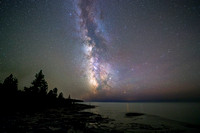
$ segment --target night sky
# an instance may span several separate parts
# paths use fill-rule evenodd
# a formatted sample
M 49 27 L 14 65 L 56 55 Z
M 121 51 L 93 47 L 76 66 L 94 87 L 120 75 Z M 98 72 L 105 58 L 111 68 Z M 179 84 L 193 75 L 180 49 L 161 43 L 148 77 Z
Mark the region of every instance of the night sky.
M 20 90 L 25 86 L 29 87 L 34 78 L 34 75 L 42 69 L 50 89 L 57 87 L 66 97 L 70 94 L 74 98 L 80 98 L 85 100 L 98 101 L 132 101 L 193 100 L 200 100 L 200 1 L 196 0 L 0 0 L 0 82 L 2 83 L 4 79 L 12 73 L 18 78 Z

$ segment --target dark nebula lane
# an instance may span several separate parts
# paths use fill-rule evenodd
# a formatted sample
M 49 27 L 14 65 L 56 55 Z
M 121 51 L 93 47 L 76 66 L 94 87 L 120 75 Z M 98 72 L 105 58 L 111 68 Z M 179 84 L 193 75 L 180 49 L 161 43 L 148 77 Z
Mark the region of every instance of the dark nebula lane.
M 105 88 L 110 88 L 109 81 L 111 78 L 111 73 L 109 69 L 111 69 L 109 64 L 107 61 L 107 49 L 106 45 L 107 41 L 104 36 L 102 31 L 99 27 L 98 16 L 97 18 L 98 13 L 96 13 L 96 5 L 95 7 L 96 2 L 92 0 L 78 0 L 80 1 L 75 1 L 80 12 L 80 14 L 77 13 L 79 18 L 78 21 L 80 28 L 80 36 L 83 42 L 83 45 L 85 49 L 85 53 L 86 57 L 83 63 L 85 63 L 88 65 L 87 70 L 87 75 L 89 83 L 95 94 L 98 90 L 107 89 Z

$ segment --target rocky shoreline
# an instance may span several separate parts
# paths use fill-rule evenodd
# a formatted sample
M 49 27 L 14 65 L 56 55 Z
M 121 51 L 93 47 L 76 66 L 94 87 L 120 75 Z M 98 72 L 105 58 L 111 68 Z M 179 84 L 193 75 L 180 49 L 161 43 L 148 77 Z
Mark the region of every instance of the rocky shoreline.
M 124 117 L 130 120 L 130 123 L 120 123 L 115 120 L 101 116 L 101 115 L 83 111 L 81 111 L 85 109 L 94 108 L 95 106 L 86 105 L 82 104 L 74 104 L 73 106 L 69 107 L 51 108 L 40 111 L 27 112 L 19 111 L 17 112 L 1 113 L 0 118 L 0 132 L 3 133 L 54 133 L 52 132 L 61 133 L 115 133 L 150 132 L 157 132 L 161 133 L 166 132 L 198 132 L 200 131 L 198 127 L 196 127 L 182 123 L 144 114 L 133 113 L 125 114 Z
M 93 108 L 95 106 L 91 106 L 82 104 L 76 104 L 70 107 L 54 108 L 53 108 L 35 112 L 22 112 L 24 111 L 17 112 L 1 113 L 0 118 L 0 132 L 4 132 L 5 133 L 9 132 L 18 133 L 31 133 L 40 132 L 44 133 L 49 132 L 70 133 L 81 132 L 79 133 L 86 132 L 93 132 L 91 126 L 91 125 L 101 123 L 106 123 L 110 120 L 107 118 L 102 118 L 100 115 L 87 112 L 81 112 L 81 110 L 89 108 Z

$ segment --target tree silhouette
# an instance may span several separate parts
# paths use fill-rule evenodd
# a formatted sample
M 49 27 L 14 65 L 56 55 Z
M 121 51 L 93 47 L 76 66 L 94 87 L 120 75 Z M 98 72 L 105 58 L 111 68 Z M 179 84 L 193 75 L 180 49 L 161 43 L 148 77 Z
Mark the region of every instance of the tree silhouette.
M 47 93 L 48 97 L 53 98 L 57 98 L 57 94 L 58 90 L 57 88 L 52 89 L 54 90 L 50 90 L 48 94 Z
M 71 99 L 70 94 L 68 98 L 69 99 L 65 99 L 62 92 L 61 91 L 58 96 L 58 90 L 57 88 L 50 90 L 47 95 L 48 85 L 41 70 L 40 69 L 39 73 L 36 73 L 35 78 L 32 82 L 30 87 L 25 87 L 24 90 L 26 91 L 22 91 L 18 90 L 18 80 L 12 74 L 7 77 L 2 84 L 1 82 L 0 85 L 0 106 L 3 106 L 4 110 L 7 111 L 11 111 L 23 109 L 28 110 L 33 110 L 44 109 L 50 107 L 67 107 L 71 106 L 76 102 L 80 102 L 80 100 L 77 101 L 76 99 Z
M 35 75 L 35 80 L 33 80 L 32 84 L 31 82 L 32 86 L 29 88 L 25 87 L 25 91 L 31 93 L 35 94 L 39 94 L 43 96 L 46 95 L 47 95 L 48 85 L 45 79 L 44 78 L 44 73 L 43 75 L 42 70 L 40 70 L 40 72 Z
M 12 74 L 10 75 L 4 80 L 3 85 L 2 85 L 5 91 L 6 92 L 10 93 L 17 92 L 18 88 L 17 85 L 18 87 L 18 82 L 17 78 L 15 78 Z
M 59 93 L 58 99 L 64 99 L 62 91 L 61 93 Z
M 57 88 L 54 88 L 53 91 L 53 97 L 55 97 L 56 99 L 58 90 Z
M 47 97 L 51 97 L 49 98 L 53 97 L 53 90 L 50 90 L 47 95 L 49 96 Z

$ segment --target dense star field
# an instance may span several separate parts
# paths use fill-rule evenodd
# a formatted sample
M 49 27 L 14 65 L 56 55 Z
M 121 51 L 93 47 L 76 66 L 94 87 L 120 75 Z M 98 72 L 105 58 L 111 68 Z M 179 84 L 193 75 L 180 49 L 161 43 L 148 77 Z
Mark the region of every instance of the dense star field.
M 19 89 L 23 89 L 24 86 L 29 86 L 34 77 L 35 73 L 42 69 L 50 89 L 57 87 L 67 97 L 70 93 L 72 97 L 86 100 L 97 101 L 141 101 L 190 100 L 200 100 L 200 1 L 196 0 L 95 0 L 18 0 L 14 1 L 10 0 L 0 0 L 0 83 L 11 73 L 19 79 Z

